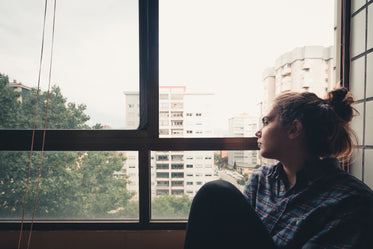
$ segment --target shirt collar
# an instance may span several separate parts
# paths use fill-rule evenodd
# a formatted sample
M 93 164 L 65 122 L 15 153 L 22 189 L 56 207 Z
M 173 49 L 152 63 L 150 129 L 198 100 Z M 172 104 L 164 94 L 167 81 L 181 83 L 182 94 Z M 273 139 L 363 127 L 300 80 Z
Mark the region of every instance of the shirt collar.
M 332 158 L 325 158 L 327 159 L 322 159 L 313 164 L 306 167 L 298 172 L 297 173 L 297 184 L 302 182 L 305 183 L 311 184 L 312 183 L 321 177 L 325 175 L 328 175 L 340 169 L 340 165 L 338 159 Z M 273 178 L 277 179 L 283 174 L 285 174 L 283 170 L 283 165 L 279 162 L 273 166 L 269 172 L 269 176 Z

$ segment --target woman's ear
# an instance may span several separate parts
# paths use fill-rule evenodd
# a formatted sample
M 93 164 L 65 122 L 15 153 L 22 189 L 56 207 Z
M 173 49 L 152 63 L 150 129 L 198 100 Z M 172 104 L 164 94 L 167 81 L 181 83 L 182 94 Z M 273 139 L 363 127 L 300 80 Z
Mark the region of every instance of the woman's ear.
M 303 132 L 303 127 L 302 123 L 298 120 L 296 119 L 289 125 L 288 134 L 289 138 L 291 139 L 295 139 L 301 136 Z

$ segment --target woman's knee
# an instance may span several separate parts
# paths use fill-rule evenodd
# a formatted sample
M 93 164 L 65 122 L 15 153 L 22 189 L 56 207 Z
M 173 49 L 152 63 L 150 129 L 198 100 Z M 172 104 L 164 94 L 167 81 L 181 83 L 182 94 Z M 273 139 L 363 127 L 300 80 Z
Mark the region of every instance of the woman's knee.
M 230 201 L 230 199 L 243 198 L 244 198 L 243 194 L 232 184 L 226 181 L 222 180 L 216 180 L 207 183 L 203 185 L 197 193 L 194 199 L 194 201 L 198 201 L 199 202 L 204 201 L 211 202 L 211 204 L 214 204 L 226 201 Z

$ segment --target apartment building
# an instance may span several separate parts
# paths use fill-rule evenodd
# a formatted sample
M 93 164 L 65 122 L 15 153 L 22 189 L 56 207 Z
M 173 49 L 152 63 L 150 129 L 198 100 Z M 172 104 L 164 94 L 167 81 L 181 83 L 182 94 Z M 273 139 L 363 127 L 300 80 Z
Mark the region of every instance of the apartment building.
M 276 59 L 274 67 L 266 68 L 263 73 L 263 85 L 264 89 L 263 106 L 262 105 L 264 111 L 268 109 L 274 97 L 283 92 L 290 91 L 308 91 L 316 93 L 319 97 L 323 97 L 327 92 L 335 87 L 336 83 L 335 49 L 334 46 L 327 47 L 317 46 L 305 46 L 293 49 L 293 50 L 282 55 Z
M 209 181 L 217 179 L 217 176 L 214 163 L 214 151 L 154 151 L 151 155 L 151 175 L 152 197 L 159 196 L 165 194 L 179 195 L 186 194 L 192 198 L 202 185 Z M 159 92 L 159 129 L 160 137 L 164 138 L 177 137 L 211 137 L 213 134 L 209 118 L 211 98 L 214 96 L 210 93 L 197 93 L 187 92 L 186 86 L 161 86 Z M 126 106 L 126 129 L 136 129 L 139 123 L 139 100 L 137 92 L 125 92 Z M 127 188 L 137 194 L 133 198 L 138 200 L 138 161 L 137 152 L 126 152 L 127 159 L 122 172 L 129 176 L 130 183 Z
M 229 119 L 229 137 L 254 137 L 255 133 L 258 129 L 258 118 L 250 115 L 246 113 L 243 113 L 239 115 Z M 228 164 L 230 167 L 234 167 L 236 171 L 248 174 L 250 173 L 252 168 L 254 168 L 257 164 L 258 151 L 228 151 Z

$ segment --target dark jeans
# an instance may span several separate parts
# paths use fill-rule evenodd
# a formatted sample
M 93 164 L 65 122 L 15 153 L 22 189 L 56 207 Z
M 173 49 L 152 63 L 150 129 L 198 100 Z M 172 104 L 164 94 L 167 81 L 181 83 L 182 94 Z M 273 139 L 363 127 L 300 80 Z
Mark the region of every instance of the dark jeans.
M 251 249 L 270 249 L 275 248 L 274 242 L 261 221 L 243 194 L 235 187 L 226 181 L 218 180 L 206 184 L 199 190 L 194 199 L 192 204 L 187 227 L 184 249 Z

